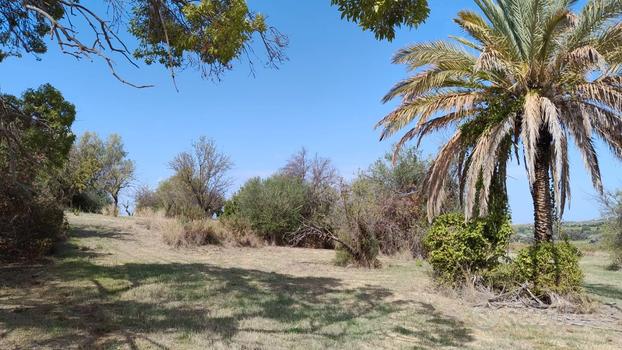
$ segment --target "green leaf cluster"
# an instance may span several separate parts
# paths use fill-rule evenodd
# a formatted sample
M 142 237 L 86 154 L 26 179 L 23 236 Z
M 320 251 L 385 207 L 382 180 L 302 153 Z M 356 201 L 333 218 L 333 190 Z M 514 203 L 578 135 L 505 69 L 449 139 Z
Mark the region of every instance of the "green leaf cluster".
M 544 242 L 525 248 L 519 252 L 515 260 L 513 261 L 512 272 L 513 277 L 520 283 L 529 282 L 531 286 L 531 290 L 538 295 L 543 296 L 551 292 L 561 294 L 565 294 L 580 291 L 583 280 L 583 273 L 579 264 L 581 253 L 578 248 L 566 241 L 557 243 Z
M 197 2 L 185 2 L 179 5 L 176 12 L 173 8 L 163 6 L 155 8 L 146 1 L 137 1 L 133 11 L 134 16 L 130 22 L 130 31 L 139 41 L 139 46 L 134 53 L 135 57 L 144 59 L 148 65 L 157 62 L 169 67 L 180 67 L 189 63 L 188 54 L 195 54 L 200 62 L 210 65 L 216 70 L 222 70 L 231 68 L 231 62 L 241 56 L 244 52 L 249 53 L 248 45 L 255 33 L 263 37 L 269 35 L 270 28 L 266 23 L 264 16 L 250 11 L 245 0 L 202 0 Z
M 510 237 L 513 231 L 509 221 L 507 217 L 499 223 L 498 218 L 481 218 L 465 221 L 464 216 L 457 213 L 443 214 L 436 218 L 424 240 L 424 244 L 428 252 L 428 260 L 432 266 L 435 277 L 443 284 L 458 285 L 464 282 L 467 278 L 498 266 L 501 262 L 501 258 L 506 255 Z
M 362 29 L 372 31 L 378 40 L 386 39 L 390 41 L 395 38 L 395 30 L 403 25 L 409 27 L 413 27 L 418 25 L 424 21 L 429 15 L 429 9 L 427 0 L 331 0 L 332 4 L 336 6 L 342 14 L 342 18 L 358 23 Z
M 226 205 L 222 217 L 225 221 L 231 222 L 237 219 L 243 219 L 253 231 L 261 237 L 276 244 L 286 244 L 286 235 L 298 229 L 305 214 L 309 207 L 309 185 L 300 179 L 290 176 L 274 175 L 266 179 L 254 178 L 248 181 L 233 197 Z

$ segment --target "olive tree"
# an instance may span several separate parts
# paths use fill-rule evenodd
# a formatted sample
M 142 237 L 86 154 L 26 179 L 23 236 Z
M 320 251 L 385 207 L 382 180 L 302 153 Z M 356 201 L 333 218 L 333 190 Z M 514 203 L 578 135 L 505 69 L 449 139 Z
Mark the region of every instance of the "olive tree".
M 118 216 L 119 196 L 121 190 L 129 187 L 134 178 L 135 165 L 133 161 L 127 158 L 128 153 L 124 150 L 124 146 L 120 136 L 116 134 L 113 134 L 108 137 L 105 147 L 104 156 L 102 160 L 102 169 L 100 179 L 101 188 L 112 197 L 114 209 L 114 216 Z

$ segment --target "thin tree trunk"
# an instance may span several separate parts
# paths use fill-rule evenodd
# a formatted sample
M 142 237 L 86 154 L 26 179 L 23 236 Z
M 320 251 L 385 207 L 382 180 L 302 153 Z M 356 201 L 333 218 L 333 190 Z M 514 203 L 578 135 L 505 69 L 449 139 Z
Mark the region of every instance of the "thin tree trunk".
M 113 216 L 116 217 L 118 216 L 118 195 L 114 195 L 116 196 L 113 196 L 114 205 L 114 209 Z
M 553 238 L 553 208 L 550 190 L 550 176 L 549 172 L 550 146 L 552 138 L 548 130 L 540 130 L 540 135 L 537 146 L 537 152 L 535 162 L 535 180 L 532 190 L 532 195 L 534 207 L 534 237 L 536 242 L 550 242 Z

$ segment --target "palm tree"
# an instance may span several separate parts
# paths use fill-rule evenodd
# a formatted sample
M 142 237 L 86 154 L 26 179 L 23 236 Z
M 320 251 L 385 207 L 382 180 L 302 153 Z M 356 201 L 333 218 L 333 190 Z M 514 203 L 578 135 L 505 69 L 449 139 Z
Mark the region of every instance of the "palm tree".
M 529 180 L 534 207 L 535 237 L 537 242 L 552 241 L 553 223 L 562 216 L 569 190 L 568 140 L 572 139 L 582 155 L 597 192 L 603 192 L 594 136 L 600 137 L 618 159 L 622 159 L 622 25 L 619 20 L 622 13 L 622 0 L 590 0 L 577 15 L 570 10 L 575 0 L 475 0 L 482 14 L 471 11 L 461 11 L 455 21 L 469 37 L 453 37 L 455 42 L 444 41 L 416 44 L 401 50 L 394 56 L 394 62 L 407 65 L 414 75 L 396 84 L 384 98 L 385 102 L 401 96 L 401 104 L 377 124 L 384 129 L 381 138 L 385 138 L 405 128 L 410 128 L 398 143 L 398 149 L 407 141 L 421 138 L 442 128 L 455 127 L 456 132 L 440 150 L 427 177 L 428 215 L 430 219 L 439 214 L 445 197 L 449 173 L 457 169 L 466 218 L 489 213 L 491 186 L 499 179 L 505 184 L 505 168 L 509 160 L 522 158 Z

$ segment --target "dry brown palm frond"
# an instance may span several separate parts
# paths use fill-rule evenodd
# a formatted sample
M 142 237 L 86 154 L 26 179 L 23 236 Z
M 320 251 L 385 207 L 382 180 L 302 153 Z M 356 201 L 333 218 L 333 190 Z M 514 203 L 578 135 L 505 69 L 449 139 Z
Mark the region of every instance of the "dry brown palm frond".
M 576 86 L 576 93 L 583 99 L 587 101 L 594 101 L 600 104 L 604 104 L 615 110 L 622 111 L 622 88 L 614 85 L 610 85 L 603 83 L 589 83 Z
M 480 136 L 471 156 L 470 162 L 465 181 L 466 197 L 464 201 L 465 205 L 465 214 L 467 219 L 471 218 L 474 212 L 474 207 L 476 203 L 476 196 L 479 191 L 479 215 L 487 215 L 488 209 L 488 202 L 490 186 L 493 174 L 497 164 L 497 154 L 500 145 L 505 138 L 511 135 L 514 116 L 508 116 L 504 120 L 493 127 Z M 477 183 L 481 178 L 481 188 L 478 188 Z
M 439 214 L 446 198 L 446 188 L 449 176 L 449 169 L 459 153 L 462 146 L 462 133 L 458 130 L 453 136 L 440 150 L 431 167 L 425 180 L 425 187 L 428 199 L 427 206 L 427 214 L 430 222 Z
M 521 138 L 523 145 L 525 162 L 525 166 L 527 170 L 530 186 L 535 182 L 535 167 L 537 142 L 539 135 L 539 131 L 543 122 L 540 110 L 540 96 L 535 93 L 529 93 L 525 98 L 524 108 L 522 117 L 521 134 Z
M 477 113 L 480 109 L 472 109 L 468 110 L 464 110 L 447 114 L 443 116 L 437 117 L 424 123 L 419 124 L 405 133 L 403 137 L 396 143 L 392 158 L 392 162 L 395 163 L 404 144 L 413 139 L 417 139 L 416 142 L 417 147 L 419 147 L 421 141 L 424 136 L 438 129 L 445 128 L 449 125 L 463 119 L 467 116 Z
M 416 127 L 425 123 L 433 114 L 445 111 L 459 113 L 472 109 L 478 104 L 483 102 L 481 94 L 478 92 L 466 91 L 468 92 L 456 92 L 442 93 L 419 98 L 412 102 L 405 102 L 379 122 L 375 127 L 384 127 L 381 136 L 381 140 L 392 135 L 414 120 L 418 119 Z
M 578 150 L 582 157 L 586 169 L 591 175 L 594 188 L 600 193 L 602 193 L 603 189 L 599 164 L 592 138 L 592 127 L 589 115 L 583 106 L 576 106 L 576 111 L 569 118 L 565 118 L 564 121 L 572 135 L 572 137 Z
M 478 58 L 474 67 L 476 72 L 501 72 L 506 75 L 508 79 L 514 79 L 515 75 L 513 68 L 511 63 L 506 61 L 500 52 L 489 46 L 486 46 L 483 50 Z
M 584 67 L 592 67 L 603 68 L 606 63 L 606 59 L 601 55 L 597 48 L 590 45 L 585 45 L 574 50 L 569 53 L 565 58 L 564 63 L 571 66 Z
M 566 177 L 565 169 L 568 162 L 567 155 L 567 142 L 566 133 L 559 117 L 559 111 L 552 101 L 545 97 L 540 97 L 541 111 L 545 123 L 548 127 L 549 132 L 552 136 L 551 155 L 550 166 L 551 164 L 551 172 L 553 179 L 553 191 L 557 213 L 562 214 L 565 202 L 566 190 L 563 185 Z
M 612 153 L 619 159 L 622 160 L 622 118 L 620 113 L 615 113 L 613 112 L 588 103 L 583 103 L 584 107 L 592 116 L 591 121 L 596 132 L 607 145 Z

